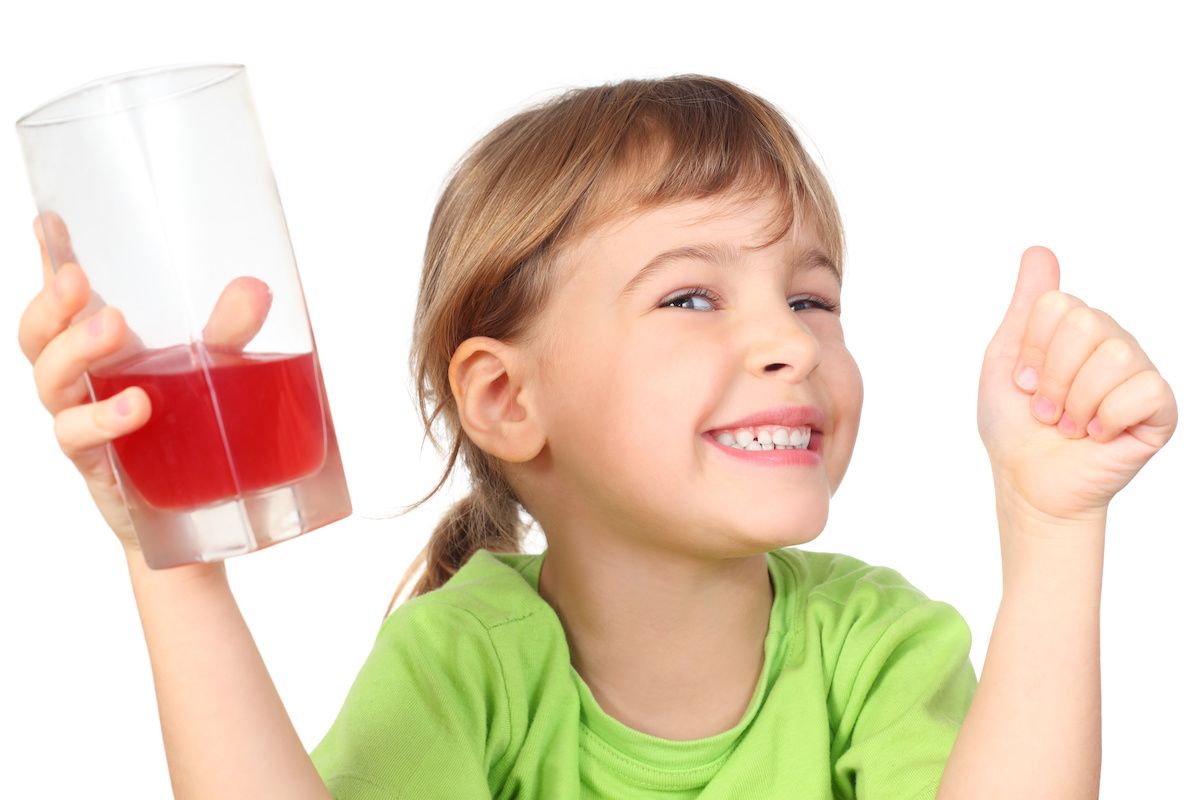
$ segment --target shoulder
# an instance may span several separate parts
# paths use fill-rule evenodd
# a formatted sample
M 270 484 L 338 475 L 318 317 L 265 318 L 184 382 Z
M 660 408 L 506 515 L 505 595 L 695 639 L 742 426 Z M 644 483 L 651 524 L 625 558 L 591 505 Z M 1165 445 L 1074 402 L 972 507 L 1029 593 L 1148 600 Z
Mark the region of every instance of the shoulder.
M 388 617 L 380 631 L 380 636 L 397 637 L 408 631 L 419 629 L 423 635 L 474 636 L 486 638 L 494 628 L 539 615 L 545 604 L 520 571 L 533 564 L 537 556 L 524 554 L 503 554 L 503 558 L 485 550 L 478 550 L 443 586 L 403 602 Z
M 971 633 L 965 620 L 951 604 L 927 595 L 895 568 L 872 564 L 846 554 L 790 549 L 778 552 L 779 561 L 795 578 L 797 615 L 792 659 L 819 674 L 829 721 L 832 783 L 838 796 L 931 797 L 975 693 L 977 679 L 970 659 Z
M 309 756 L 327 785 L 339 797 L 368 797 L 368 788 L 386 789 L 388 796 L 431 796 L 435 786 L 441 789 L 437 796 L 478 797 L 492 794 L 487 780 L 493 766 L 502 762 L 512 745 L 511 705 L 503 658 L 493 635 L 500 618 L 522 604 L 519 593 L 514 607 L 508 601 L 515 590 L 500 576 L 479 568 L 481 557 L 470 570 L 463 569 L 442 587 L 401 603 L 385 620 L 331 728 Z
M 950 603 L 929 596 L 895 568 L 870 563 L 846 554 L 798 549 L 793 547 L 775 551 L 779 563 L 791 576 L 796 594 L 796 625 L 803 627 L 816 627 L 827 650 L 835 651 L 849 644 L 862 656 L 876 645 L 885 646 L 918 632 L 936 636 L 941 635 L 969 648 L 971 634 L 966 621 Z
M 791 547 L 773 551 L 779 563 L 787 568 L 796 583 L 796 589 L 810 603 L 844 607 L 856 604 L 870 611 L 900 613 L 921 604 L 934 601 L 896 569 L 887 566 L 871 564 L 852 556 L 839 553 L 806 550 Z
M 400 603 L 379 628 L 373 645 L 354 682 L 340 717 L 343 725 L 349 725 L 355 736 L 368 734 L 382 741 L 395 737 L 382 729 L 395 729 L 407 735 L 445 723 L 442 735 L 459 737 L 472 748 L 486 741 L 491 756 L 495 747 L 503 747 L 507 710 L 507 689 L 502 648 L 498 648 L 495 630 L 505 617 L 520 617 L 525 603 L 518 590 L 483 557 L 476 557 L 441 587 Z M 510 569 L 510 579 L 522 580 L 521 576 Z

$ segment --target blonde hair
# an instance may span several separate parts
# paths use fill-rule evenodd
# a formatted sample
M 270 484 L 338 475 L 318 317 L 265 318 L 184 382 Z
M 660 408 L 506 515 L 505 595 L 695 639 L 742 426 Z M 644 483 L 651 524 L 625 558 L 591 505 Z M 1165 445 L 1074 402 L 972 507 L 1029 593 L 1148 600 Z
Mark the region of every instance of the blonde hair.
M 455 166 L 432 215 L 416 306 L 410 362 L 426 438 L 439 414 L 453 444 L 442 477 L 432 491 L 401 513 L 421 505 L 444 485 L 461 450 L 472 479 L 472 490 L 447 512 L 397 587 L 384 619 L 415 570 L 425 567 L 409 599 L 442 586 L 478 549 L 516 553 L 533 523 L 520 521 L 521 501 L 501 473 L 498 460 L 475 445 L 464 433 L 456 413 L 443 413 L 454 401 L 447 369 L 459 343 L 475 335 L 513 343 L 526 341 L 555 284 L 558 256 L 596 227 L 619 216 L 676 202 L 730 193 L 751 198 L 772 192 L 782 201 L 770 245 L 786 235 L 797 218 L 805 218 L 841 274 L 845 241 L 840 216 L 830 188 L 781 113 L 765 100 L 726 80 L 688 73 L 659 79 L 636 79 L 571 90 L 511 116 L 475 143 Z

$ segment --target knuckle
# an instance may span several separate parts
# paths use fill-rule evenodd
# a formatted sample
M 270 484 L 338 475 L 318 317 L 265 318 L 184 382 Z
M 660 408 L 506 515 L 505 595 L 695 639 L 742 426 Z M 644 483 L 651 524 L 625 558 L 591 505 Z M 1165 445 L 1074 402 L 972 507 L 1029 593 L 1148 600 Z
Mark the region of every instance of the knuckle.
M 71 325 L 74 337 L 79 341 L 86 342 L 92 338 L 88 329 L 93 320 L 100 320 L 107 330 L 105 307 L 102 307 L 93 313 L 81 317 Z
M 23 310 L 18 326 L 18 340 L 28 356 L 28 351 L 32 346 L 37 330 L 40 326 L 41 310 L 36 298 Z
M 1176 407 L 1176 400 L 1173 391 L 1168 383 L 1159 376 L 1158 385 L 1158 392 L 1161 405 L 1172 407 Z
M 1045 309 L 1052 310 L 1060 314 L 1070 307 L 1081 304 L 1080 300 L 1072 295 L 1066 293 L 1059 290 L 1049 290 L 1040 295 L 1036 303 L 1039 307 L 1039 310 Z
M 1086 306 L 1082 299 L 1072 294 L 1058 290 L 1054 290 L 1060 302 L 1064 308 L 1068 308 L 1078 306 Z
M 118 338 L 123 341 L 129 330 L 123 312 L 118 308 L 114 306 L 105 306 L 105 308 L 111 308 L 110 314 L 111 320 L 106 323 L 106 328 L 110 327 L 115 329 L 118 333 Z
M 50 382 L 48 373 L 50 369 L 47 358 L 45 356 L 45 350 L 35 361 L 33 367 L 35 387 L 38 395 L 39 400 L 45 407 L 49 409 L 51 405 L 51 398 L 49 392 L 48 386 Z
M 31 334 L 32 332 L 28 309 L 23 314 L 19 322 L 17 332 L 17 338 L 18 344 L 24 355 L 32 361 L 35 354 L 31 353 L 33 348 Z
M 56 440 L 61 450 L 67 455 L 71 455 L 73 450 L 70 438 L 70 408 L 54 415 L 54 432 Z
M 1037 297 L 1034 304 L 1034 308 L 1035 312 L 1040 313 L 1055 308 L 1059 305 L 1061 293 L 1056 290 L 1048 290 Z
M 1100 319 L 1095 315 L 1094 310 L 1087 306 L 1079 305 L 1068 308 L 1063 317 L 1063 324 L 1080 333 L 1089 336 L 1097 334 L 1101 329 L 1102 325 Z
M 1100 348 L 1103 352 L 1106 359 L 1113 364 L 1120 367 L 1125 367 L 1130 365 L 1135 361 L 1136 353 L 1132 345 L 1123 339 L 1111 338 L 1101 343 Z

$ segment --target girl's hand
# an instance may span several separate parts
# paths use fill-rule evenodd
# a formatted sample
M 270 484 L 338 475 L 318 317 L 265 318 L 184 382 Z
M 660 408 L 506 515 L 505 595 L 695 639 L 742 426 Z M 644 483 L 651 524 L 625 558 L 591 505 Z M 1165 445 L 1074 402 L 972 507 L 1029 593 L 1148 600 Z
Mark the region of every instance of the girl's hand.
M 1060 280 L 1058 260 L 1050 250 L 1035 245 L 1024 252 L 1012 301 L 1002 324 L 985 351 L 978 396 L 978 429 L 990 459 L 999 497 L 1048 522 L 1074 522 L 1104 519 L 1110 500 L 1171 437 L 1178 421 L 1174 394 L 1135 339 L 1107 314 L 1058 289 Z M 1017 384 L 1025 366 L 1033 370 L 1037 389 Z M 1044 397 L 1050 408 L 1043 416 L 1038 402 Z
M 18 335 L 20 347 L 34 368 L 34 378 L 40 400 L 54 418 L 54 428 L 60 447 L 80 471 L 101 514 L 128 552 L 140 549 L 124 499 L 108 461 L 105 443 L 141 428 L 151 418 L 149 395 L 137 385 L 99 402 L 91 402 L 83 374 L 94 362 L 119 352 L 123 357 L 146 349 L 141 339 L 126 327 L 123 314 L 90 289 L 87 278 L 77 261 L 63 220 L 52 212 L 45 212 L 48 231 L 43 231 L 38 217 L 33 221 L 41 252 L 44 286 L 22 314 Z M 261 280 L 240 276 L 223 289 L 202 336 L 208 347 L 241 350 L 262 327 L 271 303 L 270 289 Z M 81 318 L 71 325 L 71 318 L 82 310 Z M 97 333 L 91 331 L 93 321 L 101 324 Z M 52 263 L 60 265 L 56 274 Z

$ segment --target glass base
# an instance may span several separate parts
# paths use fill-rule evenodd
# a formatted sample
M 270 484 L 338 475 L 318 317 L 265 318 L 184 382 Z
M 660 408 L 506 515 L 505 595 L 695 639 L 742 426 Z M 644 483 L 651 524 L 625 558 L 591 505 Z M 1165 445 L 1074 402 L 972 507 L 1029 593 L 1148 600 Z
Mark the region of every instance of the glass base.
M 110 444 L 108 448 L 110 461 L 123 491 L 144 558 L 151 569 L 162 569 L 192 563 L 217 561 L 263 549 L 352 515 L 352 508 L 323 381 L 318 378 L 324 409 L 326 459 L 319 470 L 294 483 L 187 510 L 163 510 L 146 503 L 130 482 Z

